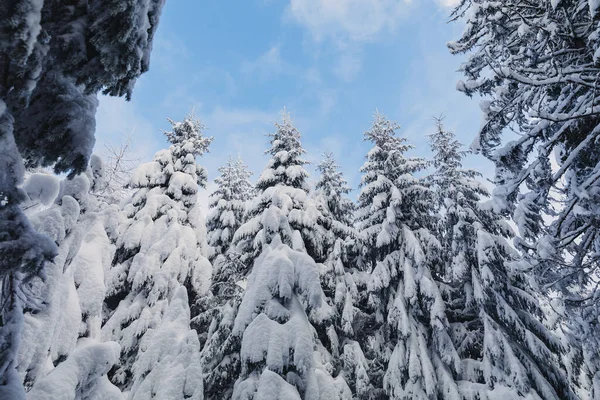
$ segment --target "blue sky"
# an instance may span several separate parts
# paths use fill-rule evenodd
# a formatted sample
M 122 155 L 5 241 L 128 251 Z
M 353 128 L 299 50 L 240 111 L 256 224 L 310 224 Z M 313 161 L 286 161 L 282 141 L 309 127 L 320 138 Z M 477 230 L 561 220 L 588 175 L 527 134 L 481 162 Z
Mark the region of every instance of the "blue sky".
M 460 23 L 448 23 L 448 0 L 263 0 L 221 1 L 169 0 L 165 6 L 155 41 L 150 70 L 138 82 L 131 102 L 105 97 L 101 99 L 97 120 L 97 148 L 100 152 L 105 142 L 118 143 L 123 134 L 132 133 L 136 153 L 145 163 L 158 150 L 168 145 L 160 130 L 170 128 L 166 118 L 180 119 L 193 107 L 207 127 L 207 134 L 215 137 L 210 152 L 200 161 L 208 170 L 211 181 L 217 175 L 216 168 L 230 155 L 241 155 L 257 176 L 261 173 L 266 161 L 263 151 L 268 147 L 266 133 L 271 132 L 283 106 L 287 108 L 300 131 L 309 161 L 318 162 L 322 151 L 329 150 L 335 154 L 350 184 L 357 188 L 360 178 L 359 169 L 369 148 L 362 140 L 363 132 L 368 129 L 375 109 L 401 124 L 403 133 L 414 146 L 413 155 L 425 156 L 429 154 L 426 135 L 434 129 L 432 117 L 445 114 L 447 126 L 455 131 L 462 143 L 471 144 L 480 124 L 480 112 L 477 100 L 468 98 L 455 90 L 461 57 L 449 55 L 445 43 L 459 37 L 462 27 Z M 480 156 L 472 156 L 467 164 L 489 175 L 492 166 Z

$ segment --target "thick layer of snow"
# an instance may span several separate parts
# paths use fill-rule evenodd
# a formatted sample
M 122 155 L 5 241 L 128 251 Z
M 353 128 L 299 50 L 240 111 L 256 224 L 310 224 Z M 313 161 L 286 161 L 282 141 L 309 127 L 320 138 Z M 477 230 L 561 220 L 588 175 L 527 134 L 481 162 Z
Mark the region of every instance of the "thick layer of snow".
M 140 342 L 140 352 L 133 366 L 133 378 L 135 382 L 131 390 L 133 400 L 167 399 L 171 400 L 182 400 L 186 399 L 199 400 L 203 399 L 203 388 L 199 354 L 200 346 L 197 333 L 189 328 L 190 315 L 187 292 L 184 287 L 179 287 L 173 296 L 158 327 L 148 330 Z
M 234 386 L 234 398 L 241 399 L 246 398 L 256 392 L 259 398 L 266 395 L 264 384 L 276 393 L 292 396 L 289 391 L 294 386 L 303 393 L 303 398 L 318 398 L 318 393 L 336 394 L 334 398 L 339 398 L 340 388 L 334 387 L 334 381 L 318 374 L 327 374 L 326 370 L 317 366 L 314 356 L 317 345 L 315 334 L 311 321 L 320 322 L 332 317 L 332 309 L 325 301 L 325 297 L 320 286 L 317 266 L 311 258 L 304 253 L 296 251 L 285 245 L 276 237 L 271 245 L 265 248 L 255 263 L 247 283 L 247 287 L 233 327 L 233 334 L 242 337 L 240 356 L 242 364 L 242 375 Z M 269 370 L 268 382 L 262 380 L 264 375 L 256 382 L 257 376 Z
M 118 359 L 120 350 L 119 344 L 113 342 L 99 343 L 92 340 L 82 339 L 66 360 L 61 363 L 45 377 L 37 381 L 27 395 L 27 400 L 89 400 L 94 399 L 117 400 L 123 400 L 122 396 L 118 390 L 107 381 L 106 374 Z

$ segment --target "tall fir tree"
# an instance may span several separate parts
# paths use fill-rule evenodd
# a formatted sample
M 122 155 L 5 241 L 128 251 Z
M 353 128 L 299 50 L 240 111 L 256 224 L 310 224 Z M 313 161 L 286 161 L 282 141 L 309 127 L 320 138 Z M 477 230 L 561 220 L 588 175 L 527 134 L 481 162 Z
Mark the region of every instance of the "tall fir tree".
M 354 206 L 353 202 L 347 197 L 351 190 L 331 152 L 325 152 L 322 161 L 317 165 L 317 169 L 320 173 L 320 177 L 315 186 L 316 191 L 326 206 L 331 219 L 342 225 L 337 229 L 341 231 L 345 228 L 352 226 Z M 343 233 L 338 236 L 343 236 Z M 332 221 L 331 225 L 334 225 Z
M 444 293 L 452 338 L 463 364 L 458 376 L 461 397 L 485 399 L 503 396 L 516 399 L 523 398 L 564 399 L 575 398 L 560 362 L 562 347 L 559 339 L 540 323 L 543 316 L 541 307 L 526 275 L 518 267 L 516 251 L 506 242 L 513 232 L 505 221 L 486 203 L 480 203 L 489 193 L 478 179 L 481 175 L 475 171 L 461 168 L 466 154 L 452 132 L 445 129 L 440 118 L 435 131 L 430 137 L 431 149 L 434 154 L 435 171 L 431 176 L 440 217 L 439 237 L 442 247 L 443 278 L 449 285 Z
M 319 262 L 325 259 L 324 249 L 325 233 L 321 223 L 322 217 L 315 205 L 309 198 L 310 187 L 307 181 L 308 174 L 304 167 L 308 162 L 301 157 L 307 152 L 302 148 L 300 141 L 300 133 L 293 125 L 289 114 L 283 109 L 281 123 L 276 123 L 276 133 L 269 134 L 271 146 L 265 153 L 271 156 L 265 169 L 259 178 L 255 186 L 257 194 L 253 201 L 249 204 L 246 216 L 247 220 L 234 234 L 232 250 L 242 255 L 241 261 L 249 268 L 262 249 L 263 245 L 269 243 L 273 228 L 265 224 L 263 215 L 272 205 L 281 209 L 288 215 L 287 222 L 291 226 L 280 236 L 284 243 L 295 249 L 299 246 L 307 251 L 312 258 Z M 301 237 L 285 235 L 292 231 L 297 232 Z M 259 233 L 265 230 L 270 232 L 267 236 Z
M 432 218 L 432 193 L 422 178 L 414 176 L 428 165 L 423 159 L 405 157 L 405 153 L 411 148 L 404 138 L 395 135 L 400 126 L 376 112 L 372 128 L 365 133 L 365 140 L 374 143 L 362 168 L 363 175 L 357 213 L 357 226 L 364 251 L 363 256 L 370 271 L 368 310 L 373 314 L 364 326 L 362 332 L 365 353 L 370 361 L 369 374 L 372 387 L 369 392 L 371 398 L 416 399 L 459 398 L 454 376 L 460 368 L 460 360 L 448 333 L 448 322 L 445 315 L 445 305 L 435 277 L 435 262 L 439 253 L 439 244 L 432 232 L 434 225 Z
M 211 196 L 211 209 L 207 220 L 208 242 L 210 249 L 213 267 L 213 273 L 210 297 L 203 298 L 195 307 L 200 311 L 193 321 L 195 329 L 207 332 L 202 338 L 203 346 L 201 357 L 201 363 L 206 372 L 205 394 L 208 399 L 216 399 L 222 396 L 222 390 L 230 390 L 233 384 L 232 375 L 239 372 L 239 359 L 236 353 L 231 354 L 236 341 L 231 339 L 231 331 L 236 311 L 242 299 L 243 288 L 240 284 L 245 278 L 247 271 L 240 260 L 241 255 L 229 249 L 234 234 L 244 221 L 247 202 L 254 196 L 254 189 L 249 179 L 251 174 L 240 157 L 236 161 L 230 157 L 225 165 L 219 168 L 222 175 L 214 180 L 219 186 Z M 224 358 L 227 352 L 230 356 Z
M 219 255 L 225 254 L 231 243 L 234 234 L 244 221 L 246 204 L 253 196 L 253 186 L 249 179 L 252 173 L 248 169 L 241 158 L 235 160 L 230 156 L 225 165 L 218 168 L 220 176 L 214 179 L 217 189 L 210 195 L 210 208 L 207 220 L 208 244 L 212 248 L 210 259 L 211 263 Z
M 195 158 L 206 152 L 213 138 L 204 136 L 201 122 L 192 115 L 179 122 L 170 121 L 173 130 L 164 133 L 171 144 L 167 150 L 158 151 L 152 162 L 140 166 L 131 177 L 130 187 L 138 189 L 124 209 L 127 218 L 122 227 L 112 268 L 108 277 L 108 295 L 105 301 L 106 321 L 102 328 L 103 338 L 116 340 L 122 347 L 119 364 L 110 373 L 111 381 L 123 390 L 130 391 L 133 398 L 154 398 L 161 393 L 168 393 L 170 399 L 200 397 L 202 392 L 201 374 L 194 361 L 199 357 L 200 345 L 197 334 L 184 333 L 190 330 L 188 297 L 205 296 L 210 284 L 211 265 L 201 252 L 205 246 L 204 225 L 197 200 L 198 187 L 205 184 L 206 174 Z M 185 338 L 177 346 L 178 351 L 174 354 L 168 350 L 169 335 L 176 327 Z M 169 377 L 173 370 L 181 370 L 182 376 L 171 383 L 176 387 L 161 388 L 161 379 Z
M 366 301 L 366 286 L 368 274 L 356 268 L 353 262 L 356 247 L 357 233 L 353 226 L 354 203 L 347 197 L 351 190 L 332 154 L 326 152 L 322 161 L 317 167 L 320 177 L 316 184 L 316 203 L 324 218 L 324 226 L 327 230 L 326 253 L 327 257 L 323 264 L 324 268 L 321 271 L 321 280 L 323 289 L 335 311 L 333 323 L 326 328 L 334 369 L 339 370 L 356 398 L 368 398 L 369 383 L 367 373 L 368 367 L 360 343 L 356 340 L 359 336 L 360 327 L 366 317 L 358 305 Z
M 245 289 L 240 303 L 229 302 L 223 310 L 224 317 L 216 320 L 202 355 L 210 363 L 206 385 L 206 398 L 234 397 L 238 399 L 269 395 L 278 398 L 315 398 L 320 391 L 333 399 L 348 391 L 343 380 L 334 380 L 330 373 L 331 356 L 317 337 L 315 326 L 324 325 L 332 316 L 332 309 L 327 303 L 319 283 L 319 269 L 310 254 L 311 249 L 321 256 L 325 231 L 318 224 L 319 211 L 309 196 L 308 174 L 304 168 L 306 162 L 300 158 L 305 152 L 300 143 L 300 134 L 293 125 L 288 114 L 284 112 L 282 124 L 276 124 L 277 130 L 271 137 L 271 148 L 266 152 L 272 156 L 256 185 L 257 193 L 247 212 L 248 220 L 236 231 L 230 252 L 239 253 L 242 268 L 238 276 L 244 280 Z
M 496 2 L 481 0 L 468 1 L 463 0 L 454 12 L 456 19 L 465 19 L 466 28 L 461 38 L 448 44 L 453 54 L 469 53 L 469 57 L 461 68 L 466 79 L 458 83 L 457 88 L 468 95 L 478 94 L 484 97 L 482 104 L 484 123 L 473 146 L 496 164 L 494 199 L 497 211 L 512 218 L 517 225 L 520 238 L 515 242 L 527 261 L 539 288 L 552 298 L 553 309 L 559 312 L 560 322 L 567 327 L 566 335 L 573 350 L 565 362 L 570 366 L 573 383 L 581 388 L 581 393 L 600 396 L 599 310 L 598 277 L 600 236 L 598 230 L 600 191 L 600 153 L 596 150 L 600 132 L 596 83 L 599 77 L 597 66 L 600 44 L 599 7 L 597 1 L 575 0 L 521 2 L 517 1 Z
M 348 261 L 347 247 L 356 237 L 356 233 L 353 228 L 353 218 L 354 204 L 347 196 L 351 190 L 343 176 L 338 165 L 334 159 L 332 153 L 325 153 L 322 162 L 316 166 L 321 175 L 315 186 L 314 200 L 321 215 L 326 234 L 326 238 L 324 242 L 324 251 L 326 258 L 324 263 L 326 270 L 322 271 L 323 286 L 330 298 L 334 298 L 334 295 L 338 281 L 345 279 L 346 270 L 344 266 Z

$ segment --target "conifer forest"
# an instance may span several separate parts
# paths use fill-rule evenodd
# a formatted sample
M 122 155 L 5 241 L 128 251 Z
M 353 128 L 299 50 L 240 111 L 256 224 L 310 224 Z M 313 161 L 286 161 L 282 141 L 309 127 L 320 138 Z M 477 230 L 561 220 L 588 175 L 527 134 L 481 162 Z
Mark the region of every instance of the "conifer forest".
M 333 400 L 337 399 L 460 400 L 598 400 L 600 395 L 600 0 L 458 0 L 446 11 L 446 22 L 460 33 L 441 42 L 460 67 L 455 89 L 476 106 L 471 118 L 482 122 L 476 132 L 454 132 L 434 110 L 420 150 L 381 104 L 369 111 L 372 119 L 347 134 L 347 141 L 362 141 L 369 150 L 360 156 L 360 183 L 352 186 L 334 152 L 309 153 L 291 107 L 272 114 L 271 130 L 251 137 L 268 159 L 262 170 L 251 171 L 246 160 L 254 154 L 220 154 L 219 170 L 209 170 L 202 162 L 219 138 L 205 124 L 202 110 L 180 103 L 180 115 L 162 115 L 166 130 L 141 133 L 109 154 L 97 151 L 97 110 L 103 97 L 135 98 L 137 80 L 153 66 L 151 55 L 163 12 L 178 3 L 164 0 L 0 0 L 0 400 Z M 160 134 L 166 145 L 151 158 L 131 162 L 127 150 L 141 135 Z M 468 156 L 489 161 L 493 174 L 465 166 Z M 362 0 L 353 4 L 384 4 L 391 0 Z

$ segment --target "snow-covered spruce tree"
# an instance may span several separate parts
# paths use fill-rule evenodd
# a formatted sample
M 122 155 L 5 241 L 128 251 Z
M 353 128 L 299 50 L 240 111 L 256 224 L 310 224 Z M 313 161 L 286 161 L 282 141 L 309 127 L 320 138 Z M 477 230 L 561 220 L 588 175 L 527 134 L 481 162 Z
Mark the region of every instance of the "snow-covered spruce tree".
M 209 336 L 203 351 L 203 368 L 207 376 L 205 383 L 206 398 L 213 399 L 232 396 L 235 381 L 243 369 L 244 379 L 248 378 L 250 373 L 247 360 L 241 357 L 245 325 L 234 330 L 234 325 L 242 297 L 238 282 L 249 279 L 248 272 L 257 265 L 256 259 L 275 237 L 280 245 L 290 251 L 295 250 L 305 254 L 309 248 L 321 251 L 325 233 L 324 229 L 318 225 L 317 216 L 319 212 L 314 203 L 308 196 L 309 187 L 306 181 L 308 175 L 303 166 L 307 163 L 299 157 L 305 152 L 300 143 L 300 134 L 292 125 L 289 115 L 284 112 L 282 124 L 276 124 L 277 130 L 271 137 L 271 149 L 266 152 L 272 156 L 256 185 L 257 191 L 256 196 L 250 202 L 246 216 L 247 220 L 235 233 L 232 245 L 225 255 L 231 261 L 223 271 L 228 273 L 223 275 L 215 274 L 213 283 L 214 291 L 221 299 L 228 295 L 228 299 L 219 309 L 209 330 Z M 251 286 L 247 286 L 244 302 L 254 301 L 248 293 Z M 223 285 L 230 289 L 229 294 L 221 292 Z M 275 299 L 270 302 L 275 306 L 284 300 Z M 277 372 L 283 373 L 282 369 L 273 369 Z M 277 273 L 277 269 L 273 266 L 273 273 Z M 284 308 L 289 306 L 285 300 Z M 256 307 L 264 307 L 258 303 Z
M 585 0 L 535 1 L 531 2 L 474 0 L 461 2 L 454 14 L 458 18 L 464 17 L 467 26 L 461 38 L 448 46 L 454 54 L 470 52 L 469 57 L 462 67 L 466 81 L 458 84 L 457 88 L 468 95 L 477 94 L 484 96 L 482 107 L 485 122 L 473 146 L 496 164 L 495 188 L 493 195 L 498 212 L 512 216 L 519 229 L 517 245 L 524 255 L 540 288 L 553 297 L 553 308 L 560 312 L 568 328 L 573 353 L 583 353 L 565 360 L 572 370 L 572 379 L 585 395 L 600 396 L 600 341 L 598 277 L 600 239 L 598 222 L 600 217 L 600 154 L 597 150 L 600 134 L 599 101 L 596 88 L 600 73 L 597 67 L 600 45 L 599 2 Z M 518 138 L 505 132 L 512 130 L 519 132 Z
M 425 160 L 405 157 L 405 152 L 411 148 L 404 139 L 395 135 L 400 126 L 376 112 L 373 126 L 365 134 L 365 140 L 374 143 L 368 154 L 367 160 L 361 169 L 363 175 L 356 216 L 357 227 L 364 250 L 363 255 L 370 272 L 368 309 L 373 316 L 360 327 L 358 340 L 369 360 L 370 394 L 372 398 L 415 399 L 460 398 L 454 376 L 460 369 L 460 361 L 449 335 L 444 302 L 434 274 L 440 244 L 433 235 L 432 206 L 433 196 L 423 179 L 413 176 L 427 166 Z
M 107 94 L 130 96 L 136 78 L 147 70 L 152 41 L 164 0 L 129 1 L 127 7 L 115 4 L 108 7 L 105 1 L 60 1 L 15 0 L 0 2 L 0 225 L 4 234 L 0 236 L 0 376 L 0 397 L 20 399 L 25 395 L 14 372 L 23 302 L 35 301 L 19 292 L 21 283 L 39 272 L 45 260 L 51 259 L 56 251 L 51 241 L 34 232 L 19 208 L 19 204 L 26 199 L 17 188 L 23 182 L 24 162 L 31 166 L 55 164 L 57 171 L 71 171 L 73 175 L 84 172 L 93 147 L 94 135 L 94 113 L 97 102 L 94 93 L 104 88 Z
M 236 161 L 230 156 L 225 164 L 219 168 L 220 176 L 214 179 L 218 188 L 211 194 L 209 214 L 207 218 L 207 240 L 211 254 L 209 258 L 211 262 L 219 255 L 225 254 L 231 243 L 234 234 L 244 221 L 244 216 L 246 204 L 253 196 L 253 186 L 249 180 L 251 173 L 240 157 Z
M 14 137 L 14 117 L 11 111 L 11 103 L 7 96 L 16 88 L 18 79 L 14 69 L 20 69 L 32 52 L 36 37 L 39 32 L 40 8 L 41 4 L 31 1 L 3 2 L 0 6 L 0 75 L 0 233 L 0 312 L 0 397 L 17 399 L 23 399 L 25 395 L 16 368 L 23 319 L 22 315 L 24 303 L 33 302 L 40 299 L 28 298 L 22 291 L 23 280 L 32 279 L 40 273 L 45 261 L 53 258 L 57 251 L 55 244 L 48 238 L 35 231 L 21 210 L 20 203 L 26 200 L 26 195 L 17 187 L 23 183 L 25 168 Z M 15 64 L 13 69 L 9 68 L 11 62 Z
M 247 202 L 252 199 L 255 195 L 255 190 L 254 185 L 250 180 L 250 178 L 253 174 L 240 156 L 238 155 L 234 165 L 239 186 L 239 188 L 236 188 L 239 197 L 242 201 Z M 243 222 L 245 222 L 245 207 L 243 212 L 242 212 L 240 217 Z
M 36 231 L 50 238 L 58 247 L 58 251 L 52 262 L 46 263 L 43 278 L 39 276 L 34 277 L 23 287 L 36 294 L 39 300 L 30 304 L 24 309 L 23 324 L 20 339 L 24 344 L 19 350 L 18 369 L 26 388 L 29 389 L 37 379 L 47 373 L 47 363 L 49 358 L 52 363 L 60 358 L 65 359 L 75 346 L 79 324 L 77 307 L 66 309 L 65 305 L 71 296 L 71 305 L 77 305 L 74 285 L 70 285 L 73 271 L 65 271 L 71 262 L 67 258 L 77 252 L 81 234 L 79 228 L 81 204 L 73 197 L 75 191 L 59 196 L 60 184 L 57 178 L 48 174 L 37 173 L 29 175 L 23 187 L 28 197 L 24 205 L 27 210 L 27 216 Z M 63 318 L 74 322 L 70 327 L 77 326 L 62 338 L 61 349 L 56 348 L 52 349 L 57 329 L 63 322 Z M 83 189 L 78 194 L 81 199 L 85 197 L 85 188 L 89 188 L 89 181 L 79 176 L 70 182 L 62 182 L 64 187 L 64 183 L 78 182 Z
M 325 262 L 326 270 L 321 272 L 324 282 L 324 289 L 330 298 L 334 297 L 338 280 L 342 279 L 346 272 L 343 265 L 347 261 L 346 248 L 356 237 L 353 227 L 353 218 L 354 204 L 347 196 L 351 190 L 341 172 L 331 153 L 325 153 L 322 162 L 316 166 L 321 175 L 315 186 L 315 193 L 314 200 L 321 215 L 321 220 L 326 233 L 324 244 Z
M 304 167 L 307 163 L 301 156 L 306 153 L 300 142 L 300 132 L 293 126 L 290 116 L 284 109 L 282 113 L 282 123 L 276 123 L 276 133 L 269 134 L 271 146 L 265 153 L 271 156 L 268 164 L 256 183 L 256 195 L 248 206 L 246 217 L 247 221 L 234 233 L 231 250 L 241 254 L 241 260 L 247 268 L 251 267 L 254 260 L 262 250 L 265 238 L 270 238 L 270 235 L 261 235 L 262 231 L 272 229 L 271 225 L 264 225 L 263 215 L 272 206 L 277 207 L 283 211 L 290 226 L 291 230 L 285 230 L 281 238 L 284 243 L 295 249 L 299 246 L 305 249 L 310 256 L 317 262 L 323 261 L 326 256 L 324 252 L 325 231 L 322 225 L 322 216 L 313 201 L 309 199 L 310 186 L 307 181 L 308 174 Z M 298 233 L 293 237 L 284 235 L 292 231 Z
M 461 397 L 468 399 L 486 399 L 501 396 L 512 399 L 525 398 L 564 399 L 575 398 L 569 387 L 565 372 L 560 366 L 561 341 L 540 323 L 542 310 L 525 274 L 516 267 L 517 253 L 506 241 L 512 231 L 487 203 L 479 202 L 489 193 L 478 180 L 480 173 L 462 168 L 462 160 L 466 154 L 452 132 L 445 129 L 438 119 L 436 130 L 430 137 L 434 160 L 435 172 L 431 175 L 441 216 L 439 238 L 442 244 L 443 278 L 449 285 L 444 294 L 452 338 L 463 364 L 458 378 Z
M 213 266 L 213 273 L 211 287 L 211 296 L 204 297 L 194 306 L 199 312 L 192 322 L 197 330 L 205 331 L 206 336 L 202 335 L 200 340 L 204 344 L 201 357 L 202 364 L 206 374 L 205 394 L 208 399 L 217 399 L 223 396 L 222 391 L 226 386 L 230 390 L 234 381 L 231 376 L 239 371 L 239 359 L 236 354 L 223 358 L 224 353 L 230 353 L 234 343 L 230 336 L 236 311 L 241 301 L 243 290 L 240 284 L 247 272 L 240 260 L 240 254 L 228 250 L 235 232 L 241 225 L 244 220 L 246 204 L 253 196 L 253 187 L 249 180 L 250 173 L 240 157 L 236 161 L 230 157 L 225 165 L 220 168 L 221 176 L 214 180 L 219 186 L 211 196 L 211 209 L 207 220 L 208 244 Z
M 357 308 L 357 304 L 366 300 L 366 283 L 368 274 L 355 268 L 353 262 L 357 236 L 352 224 L 354 204 L 347 196 L 351 190 L 343 176 L 339 166 L 334 159 L 332 153 L 325 153 L 322 161 L 317 167 L 320 177 L 316 185 L 316 196 L 315 201 L 324 218 L 324 226 L 327 230 L 326 253 L 327 257 L 323 264 L 321 275 L 322 288 L 334 307 L 335 312 L 334 323 L 328 327 L 328 334 L 334 367 L 343 370 L 342 375 L 351 389 L 354 397 L 361 398 L 368 398 L 368 384 L 367 365 L 360 345 L 355 339 L 355 318 L 364 318 L 362 311 Z
M 107 278 L 108 291 L 105 303 L 106 321 L 102 328 L 103 339 L 117 341 L 122 347 L 119 364 L 109 374 L 112 381 L 132 398 L 153 399 L 165 390 L 161 385 L 176 385 L 168 388 L 169 398 L 200 398 L 202 391 L 201 378 L 195 363 L 200 347 L 196 333 L 189 335 L 189 309 L 180 304 L 183 298 L 203 296 L 209 289 L 211 269 L 210 264 L 201 252 L 205 250 L 204 225 L 197 202 L 198 185 L 204 186 L 206 177 L 204 169 L 196 163 L 196 157 L 206 152 L 213 138 L 203 136 L 203 126 L 194 116 L 188 116 L 181 122 L 170 121 L 173 130 L 165 133 L 171 145 L 167 150 L 158 151 L 152 162 L 140 166 L 132 176 L 130 186 L 138 190 L 124 209 L 127 219 L 121 228 L 113 265 Z M 182 343 L 177 344 L 178 353 L 172 353 L 165 346 L 165 339 L 177 326 Z M 181 370 L 184 376 L 170 382 L 162 381 L 172 377 L 171 372 Z M 180 321 L 186 314 L 188 319 L 185 324 Z M 187 289 L 188 293 L 179 294 Z
M 352 226 L 354 206 L 353 202 L 347 197 L 351 190 L 331 152 L 326 152 L 321 163 L 317 165 L 317 169 L 320 173 L 320 177 L 315 186 L 316 191 L 325 203 L 331 219 L 342 225 L 337 231 L 342 231 L 344 227 L 348 227 Z M 338 235 L 343 237 L 343 234 Z

